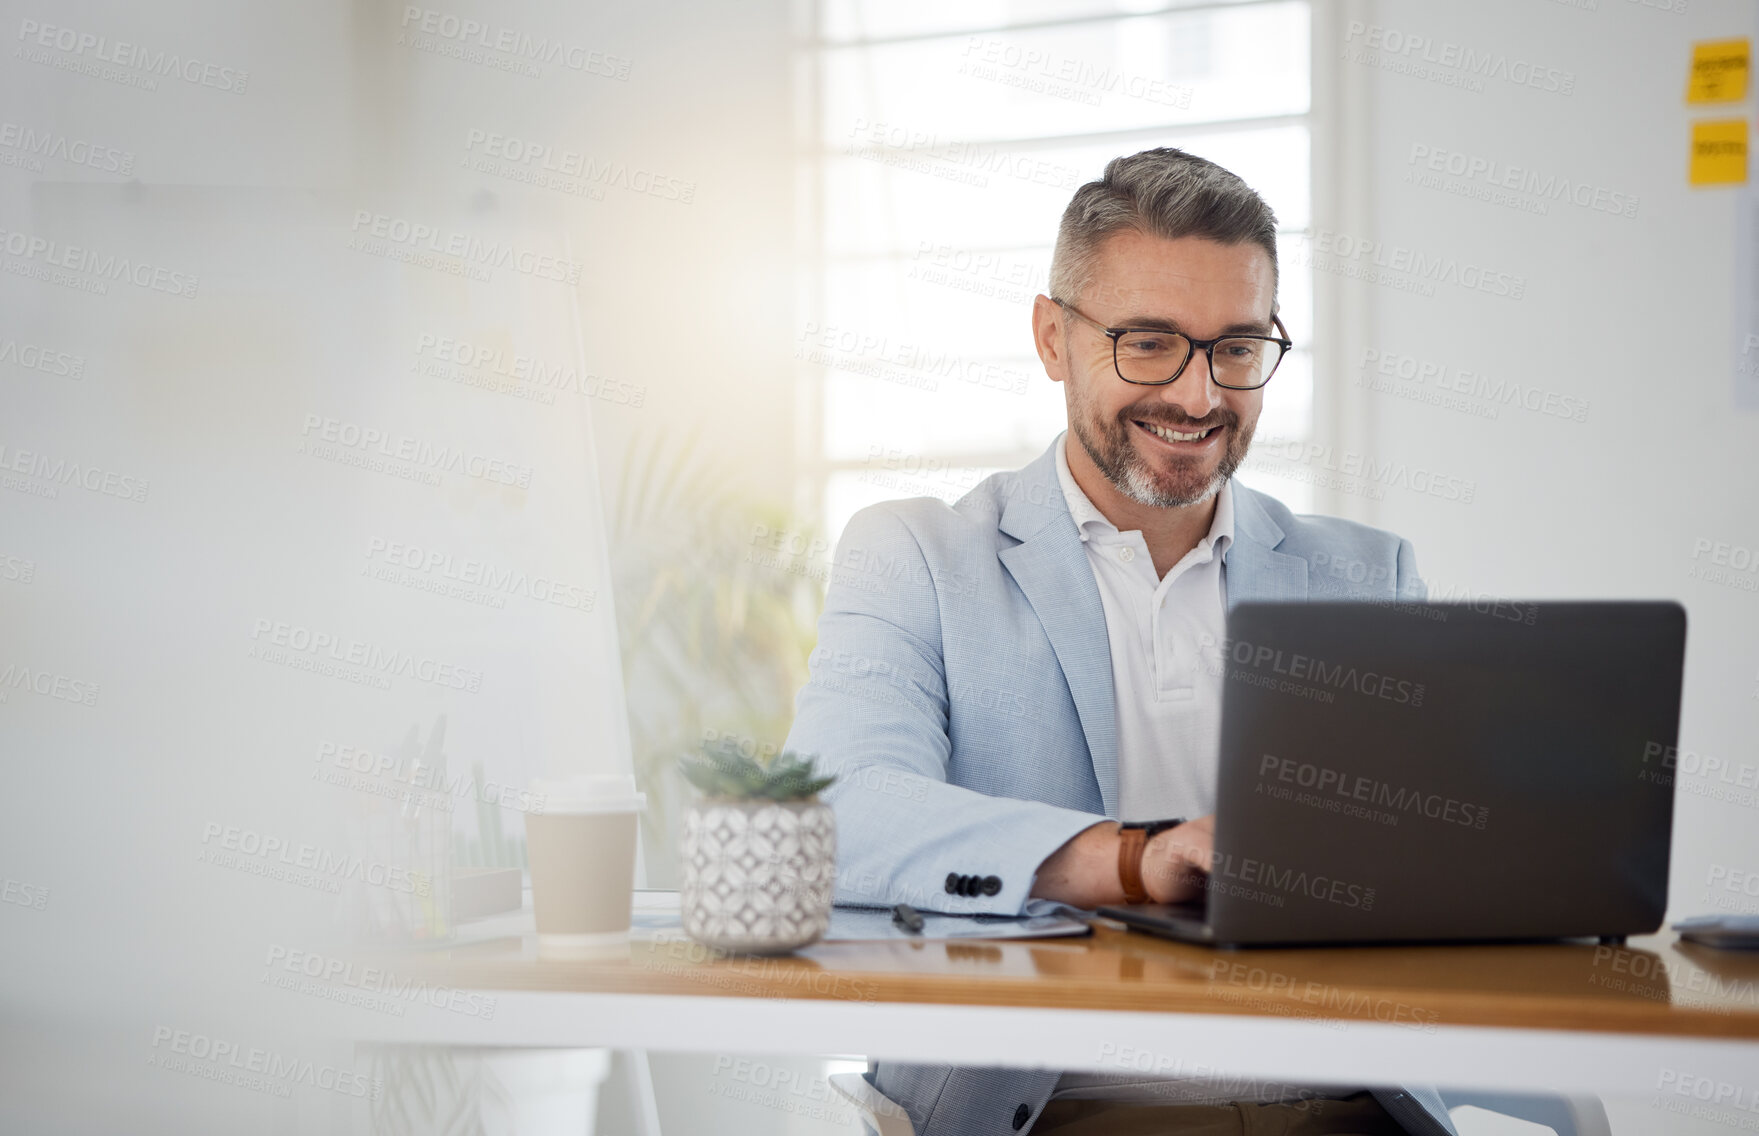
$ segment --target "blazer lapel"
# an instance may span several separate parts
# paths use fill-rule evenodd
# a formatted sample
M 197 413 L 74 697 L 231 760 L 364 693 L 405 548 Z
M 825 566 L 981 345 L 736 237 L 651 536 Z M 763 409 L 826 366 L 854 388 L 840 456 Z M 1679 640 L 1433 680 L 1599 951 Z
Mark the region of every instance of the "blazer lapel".
M 1002 484 L 1008 499 L 999 523 L 1001 531 L 1023 542 L 997 553 L 1001 561 L 1025 595 L 1048 636 L 1072 696 L 1088 748 L 1106 814 L 1116 818 L 1118 769 L 1115 698 L 1106 618 L 1092 568 L 1056 481 L 1054 447 Z
M 1086 551 L 1063 500 L 1056 476 L 1054 446 L 1000 485 L 1005 501 L 998 526 L 1002 532 L 1022 542 L 997 554 L 1026 597 L 1049 638 L 1076 707 L 1107 816 L 1117 817 L 1118 769 L 1115 695 L 1105 613 Z M 1276 551 L 1285 534 L 1264 508 L 1258 494 L 1235 481 L 1235 533 L 1224 555 L 1228 608 L 1245 601 L 1305 601 L 1308 597 L 1308 564 L 1302 557 Z
M 1264 508 L 1257 493 L 1235 481 L 1233 485 L 1235 516 L 1235 534 L 1223 558 L 1226 571 L 1226 591 L 1229 611 L 1241 601 L 1305 601 L 1308 597 L 1308 563 L 1300 557 L 1276 551 L 1285 534 Z

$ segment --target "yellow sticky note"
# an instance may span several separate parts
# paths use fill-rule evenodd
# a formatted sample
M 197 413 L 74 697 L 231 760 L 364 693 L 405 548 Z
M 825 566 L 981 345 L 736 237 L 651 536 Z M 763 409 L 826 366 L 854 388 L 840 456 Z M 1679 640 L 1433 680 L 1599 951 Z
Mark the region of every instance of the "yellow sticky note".
M 1699 42 L 1694 44 L 1687 96 L 1688 103 L 1701 103 L 1739 101 L 1746 96 L 1750 63 L 1749 39 L 1743 38 Z
M 1748 148 L 1747 125 L 1744 119 L 1696 121 L 1692 125 L 1691 152 L 1689 182 L 1693 185 L 1713 185 L 1743 183 L 1748 180 Z

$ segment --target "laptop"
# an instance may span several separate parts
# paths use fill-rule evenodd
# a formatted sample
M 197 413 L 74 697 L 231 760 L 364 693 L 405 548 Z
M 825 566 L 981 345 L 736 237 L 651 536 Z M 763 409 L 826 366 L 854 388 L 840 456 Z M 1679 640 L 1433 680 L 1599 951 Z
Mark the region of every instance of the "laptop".
M 1497 602 L 1444 604 L 1242 603 L 1229 616 L 1228 639 L 1207 652 L 1224 679 L 1214 867 L 1198 904 L 1105 907 L 1098 914 L 1155 935 L 1218 946 L 1597 939 L 1608 943 L 1659 929 L 1665 911 L 1686 619 L 1683 607 L 1673 602 Z

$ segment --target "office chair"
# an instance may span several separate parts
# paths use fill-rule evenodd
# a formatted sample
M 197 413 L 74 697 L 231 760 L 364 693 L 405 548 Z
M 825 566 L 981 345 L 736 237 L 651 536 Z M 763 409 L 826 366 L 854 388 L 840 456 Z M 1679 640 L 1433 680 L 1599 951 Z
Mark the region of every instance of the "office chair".
M 1551 1128 L 1559 1136 L 1612 1136 L 1608 1120 L 1599 1098 L 1483 1092 L 1442 1092 L 1443 1102 L 1450 1108 L 1471 1106 Z M 830 1087 L 858 1110 L 863 1126 L 863 1136 L 915 1136 L 913 1125 L 905 1110 L 878 1091 L 868 1079 L 872 1069 L 871 1062 L 868 1073 L 846 1072 L 829 1076 Z

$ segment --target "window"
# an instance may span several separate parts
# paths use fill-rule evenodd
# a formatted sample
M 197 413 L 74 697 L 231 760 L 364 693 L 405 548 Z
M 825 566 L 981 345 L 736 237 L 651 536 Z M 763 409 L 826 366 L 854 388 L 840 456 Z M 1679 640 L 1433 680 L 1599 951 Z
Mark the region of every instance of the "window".
M 1066 424 L 1062 388 L 1045 377 L 1030 343 L 1031 297 L 1045 291 L 1057 222 L 1073 191 L 1115 156 L 1158 145 L 1179 146 L 1231 168 L 1264 194 L 1278 214 L 1285 244 L 1305 235 L 1309 214 L 1309 12 L 1306 0 L 1141 5 L 1122 0 L 1009 0 L 956 4 L 908 0 L 816 0 L 809 9 L 811 33 L 799 50 L 801 264 L 796 355 L 799 364 L 801 512 L 820 519 L 833 542 L 852 512 L 877 500 L 925 494 L 955 500 L 990 472 L 1024 465 Z M 1305 441 L 1312 429 L 1311 271 L 1284 254 L 1280 292 L 1283 318 L 1298 346 L 1268 388 L 1258 437 Z M 1302 511 L 1312 507 L 1310 486 L 1250 471 L 1244 479 Z

